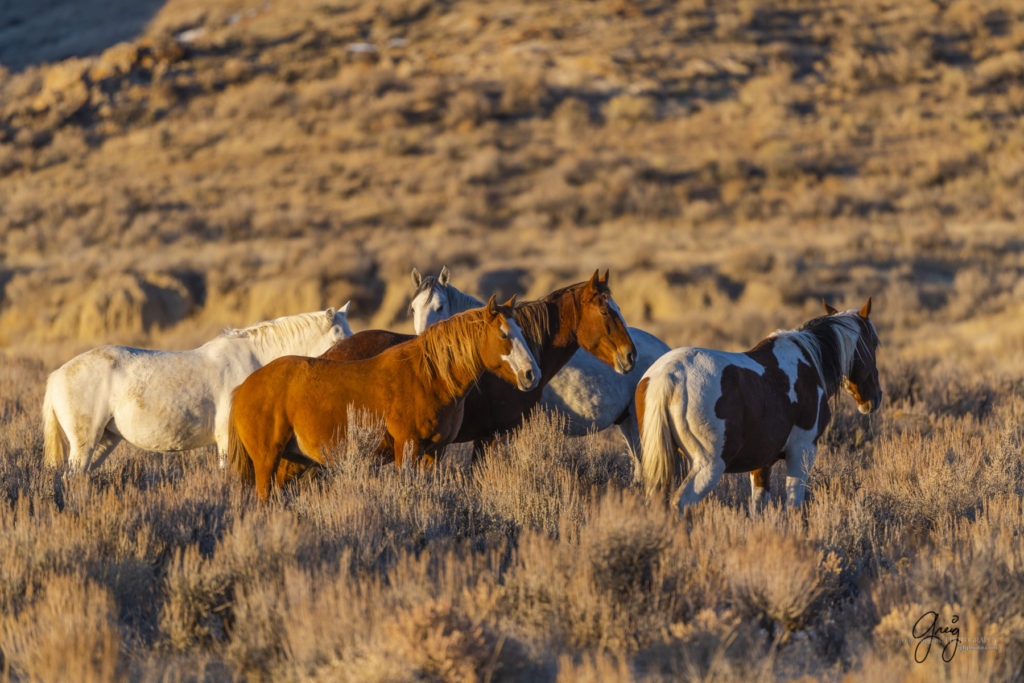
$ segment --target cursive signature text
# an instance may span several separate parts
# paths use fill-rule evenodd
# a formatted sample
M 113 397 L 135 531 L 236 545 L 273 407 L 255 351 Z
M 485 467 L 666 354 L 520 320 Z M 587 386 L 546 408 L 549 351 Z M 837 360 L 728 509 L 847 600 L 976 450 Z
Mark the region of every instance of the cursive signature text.
M 955 655 L 960 642 L 959 615 L 952 615 L 951 626 L 941 626 L 938 621 L 938 613 L 934 611 L 928 611 L 915 622 L 912 631 L 912 636 L 918 640 L 914 652 L 915 662 L 922 663 L 926 660 L 934 643 L 941 645 L 941 658 L 947 663 L 951 661 Z

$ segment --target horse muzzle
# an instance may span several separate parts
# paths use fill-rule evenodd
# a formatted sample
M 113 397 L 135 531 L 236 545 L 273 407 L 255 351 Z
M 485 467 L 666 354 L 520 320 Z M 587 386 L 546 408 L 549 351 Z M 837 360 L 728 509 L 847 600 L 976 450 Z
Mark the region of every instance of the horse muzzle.
M 535 388 L 539 381 L 538 373 L 531 369 L 527 369 L 516 374 L 517 388 L 522 391 L 529 391 Z
M 620 374 L 627 374 L 635 367 L 636 359 L 636 351 L 634 346 L 625 351 L 617 351 L 615 357 L 615 370 Z
M 866 415 L 876 411 L 880 406 L 882 402 L 882 395 L 880 392 L 878 396 L 871 400 L 865 401 L 857 401 L 857 407 L 859 412 Z

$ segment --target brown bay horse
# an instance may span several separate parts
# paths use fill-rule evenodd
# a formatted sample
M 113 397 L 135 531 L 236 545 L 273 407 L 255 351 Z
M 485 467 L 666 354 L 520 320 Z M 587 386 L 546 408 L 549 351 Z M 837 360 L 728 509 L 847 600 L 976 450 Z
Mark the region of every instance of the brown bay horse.
M 590 280 L 557 290 L 536 301 L 519 303 L 515 313 L 540 369 L 540 380 L 534 389 L 519 393 L 493 376 L 485 375 L 468 393 L 461 427 L 453 442 L 476 441 L 475 453 L 479 454 L 484 442 L 520 425 L 526 413 L 540 401 L 544 387 L 581 347 L 622 374 L 631 370 L 636 360 L 636 350 L 608 285 L 608 271 L 601 277 L 596 270 Z M 379 330 L 360 332 L 329 349 L 321 357 L 342 360 L 362 358 L 407 337 Z
M 757 508 L 767 495 L 770 467 L 779 460 L 785 460 L 787 504 L 802 505 L 809 471 L 817 453 L 817 441 L 831 419 L 830 398 L 844 387 L 865 415 L 878 408 L 883 396 L 876 365 L 877 333 L 869 318 L 871 299 L 861 309 L 840 312 L 825 303 L 826 315 L 809 321 L 796 330 L 776 332 L 744 354 L 685 347 L 667 352 L 647 370 L 637 387 L 635 398 L 641 432 L 642 470 L 648 494 L 670 496 L 676 485 L 680 511 L 707 495 L 725 472 L 750 472 L 753 508 Z M 688 469 L 685 481 L 678 481 Z
M 275 477 L 281 485 L 289 472 L 282 459 L 324 464 L 338 441 L 344 439 L 350 408 L 364 409 L 383 418 L 386 433 L 379 451 L 393 454 L 399 467 L 407 456 L 415 461 L 424 453 L 428 462 L 455 437 L 462 421 L 463 403 L 467 391 L 488 371 L 524 391 L 533 390 L 541 374 L 519 329 L 513 309 L 514 299 L 499 307 L 492 296 L 487 306 L 454 317 L 425 334 L 392 346 L 369 358 L 345 362 L 319 358 L 287 356 L 270 363 L 248 377 L 234 392 L 229 425 L 229 457 L 244 481 L 255 483 L 259 498 L 266 500 Z

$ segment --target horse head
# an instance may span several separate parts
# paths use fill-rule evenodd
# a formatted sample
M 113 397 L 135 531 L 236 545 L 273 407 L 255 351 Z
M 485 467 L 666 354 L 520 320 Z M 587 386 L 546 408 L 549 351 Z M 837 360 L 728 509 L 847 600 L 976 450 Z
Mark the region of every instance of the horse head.
M 635 364 L 637 352 L 620 311 L 611 294 L 608 284 L 609 273 L 606 269 L 604 277 L 599 277 L 599 271 L 595 270 L 593 276 L 582 289 L 580 295 L 579 320 L 576 335 L 580 346 L 622 374 L 628 373 Z
M 515 294 L 504 304 L 498 305 L 493 294 L 484 309 L 484 320 L 487 330 L 481 339 L 479 346 L 480 357 L 486 368 L 506 381 L 515 385 L 522 391 L 529 391 L 535 388 L 540 380 L 540 371 L 533 356 L 530 352 L 514 314 Z
M 416 268 L 412 269 L 411 277 L 414 287 L 414 293 L 409 308 L 413 315 L 415 332 L 418 334 L 434 323 L 448 318 L 464 309 L 457 309 L 453 308 L 448 286 L 450 275 L 447 266 L 443 266 L 438 276 L 422 276 Z
M 347 314 L 351 302 L 349 301 L 342 306 L 336 309 L 332 307 L 324 311 L 330 326 L 326 332 L 329 341 L 328 348 L 341 340 L 351 336 L 353 333 L 347 321 Z
M 845 315 L 855 320 L 860 330 L 849 368 L 843 380 L 843 386 L 857 403 L 859 413 L 868 414 L 880 407 L 883 396 L 876 363 L 876 354 L 879 343 L 877 333 L 869 318 L 871 307 L 871 297 L 858 312 L 852 310 L 841 313 L 823 301 L 826 312 L 829 316 Z

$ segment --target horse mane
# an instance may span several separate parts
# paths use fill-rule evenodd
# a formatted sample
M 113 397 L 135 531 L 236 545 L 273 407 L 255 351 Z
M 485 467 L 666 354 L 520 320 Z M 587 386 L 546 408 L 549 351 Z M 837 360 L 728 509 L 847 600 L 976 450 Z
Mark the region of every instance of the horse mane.
M 296 314 L 259 322 L 244 328 L 227 328 L 217 337 L 223 339 L 249 339 L 259 350 L 265 350 L 270 346 L 280 346 L 289 342 L 300 342 L 311 329 L 322 332 L 334 325 L 333 317 L 328 319 L 325 311 L 312 312 Z
M 551 322 L 548 305 L 571 290 L 578 290 L 581 286 L 585 286 L 587 282 L 580 282 L 553 291 L 539 299 L 517 303 L 515 310 L 516 317 L 525 338 L 535 358 L 539 358 L 545 344 L 551 334 Z M 581 313 L 579 297 L 573 296 L 571 305 L 575 319 L 579 319 Z
M 787 339 L 795 343 L 805 354 L 820 377 L 828 396 L 834 395 L 851 371 L 857 354 L 866 354 L 866 348 L 862 337 L 865 322 L 874 333 L 873 325 L 859 316 L 856 311 L 851 310 L 811 319 L 795 330 L 776 331 L 768 338 L 777 339 Z
M 422 349 L 421 360 L 421 369 L 427 377 L 441 381 L 443 387 L 449 398 L 454 398 L 458 391 L 455 377 L 459 374 L 479 375 L 483 364 L 478 347 L 479 338 L 484 326 L 484 309 L 476 308 L 437 322 L 424 330 L 411 344 L 418 341 Z
M 550 318 L 547 297 L 542 299 L 518 303 L 515 308 L 515 317 L 522 332 L 523 336 L 535 358 L 539 358 L 550 334 Z

